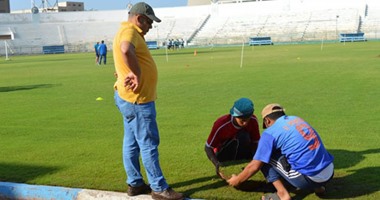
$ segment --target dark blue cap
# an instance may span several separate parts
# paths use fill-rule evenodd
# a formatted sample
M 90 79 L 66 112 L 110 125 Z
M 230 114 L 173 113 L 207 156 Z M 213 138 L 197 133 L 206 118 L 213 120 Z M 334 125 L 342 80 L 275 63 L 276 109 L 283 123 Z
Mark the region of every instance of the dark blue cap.
M 248 117 L 252 115 L 254 111 L 254 105 L 252 101 L 250 99 L 246 98 L 241 98 L 236 101 L 235 101 L 233 106 L 230 110 L 230 114 L 235 117 Z

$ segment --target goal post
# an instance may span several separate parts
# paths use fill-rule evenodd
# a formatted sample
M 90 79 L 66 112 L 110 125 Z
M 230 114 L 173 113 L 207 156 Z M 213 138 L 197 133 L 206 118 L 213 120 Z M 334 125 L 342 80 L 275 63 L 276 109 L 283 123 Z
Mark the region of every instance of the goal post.
M 10 47 L 7 41 L 9 40 L 13 40 L 14 39 L 14 35 L 12 31 L 10 31 L 6 33 L 1 33 L 0 31 L 0 41 L 4 41 L 5 57 L 6 60 L 9 60 L 9 53 L 10 53 L 14 54 L 13 50 Z

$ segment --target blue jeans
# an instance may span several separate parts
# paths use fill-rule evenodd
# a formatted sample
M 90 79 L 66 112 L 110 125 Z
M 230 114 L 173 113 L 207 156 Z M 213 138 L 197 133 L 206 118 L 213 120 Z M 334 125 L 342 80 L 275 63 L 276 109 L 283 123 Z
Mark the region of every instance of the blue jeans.
M 123 156 L 123 162 L 125 170 L 127 174 L 127 183 L 133 187 L 141 186 L 144 182 L 143 177 L 140 171 L 140 165 L 139 158 L 141 153 L 142 162 L 145 168 L 148 180 L 153 191 L 159 192 L 165 190 L 169 187 L 163 175 L 159 162 L 159 155 L 158 151 L 159 139 L 159 134 L 156 121 L 156 114 L 155 103 L 151 102 L 143 104 L 132 104 L 120 98 L 116 90 L 114 96 L 116 104 L 123 117 L 124 125 Z
M 103 59 L 105 60 L 103 61 L 105 66 L 106 64 L 106 55 L 100 55 L 99 63 L 100 65 Z
M 325 186 L 328 181 L 320 183 L 315 182 L 311 180 L 308 176 L 304 175 L 297 171 L 291 169 L 287 169 L 286 164 L 284 166 L 284 163 L 282 159 L 284 159 L 283 155 L 277 153 L 277 154 L 274 155 L 273 154 L 269 164 L 265 163 L 261 169 L 261 170 L 268 182 L 273 182 L 281 178 L 281 177 L 296 188 L 303 189 L 313 190 L 322 186 Z

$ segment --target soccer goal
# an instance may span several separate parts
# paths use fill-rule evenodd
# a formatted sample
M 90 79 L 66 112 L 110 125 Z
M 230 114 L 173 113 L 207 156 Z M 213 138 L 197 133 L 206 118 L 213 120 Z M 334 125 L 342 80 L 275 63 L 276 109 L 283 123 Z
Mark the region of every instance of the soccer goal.
M 4 39 L 4 43 L 5 55 L 5 60 L 10 60 L 9 55 L 9 53 L 14 54 L 14 52 L 12 48 L 11 49 L 7 41 L 5 40 Z
M 15 54 L 14 53 L 13 51 L 10 47 L 7 41 L 10 40 L 14 40 L 14 35 L 10 28 L 9 28 L 5 30 L 0 30 L 0 41 L 4 41 L 5 56 L 6 58 L 4 59 L 9 60 L 9 53 Z

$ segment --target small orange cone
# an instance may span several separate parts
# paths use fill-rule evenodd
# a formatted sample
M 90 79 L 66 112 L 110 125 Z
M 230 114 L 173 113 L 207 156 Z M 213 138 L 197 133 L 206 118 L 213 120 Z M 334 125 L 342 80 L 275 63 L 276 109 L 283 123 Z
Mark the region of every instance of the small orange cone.
M 194 50 L 194 56 L 198 55 L 197 54 L 197 50 Z

